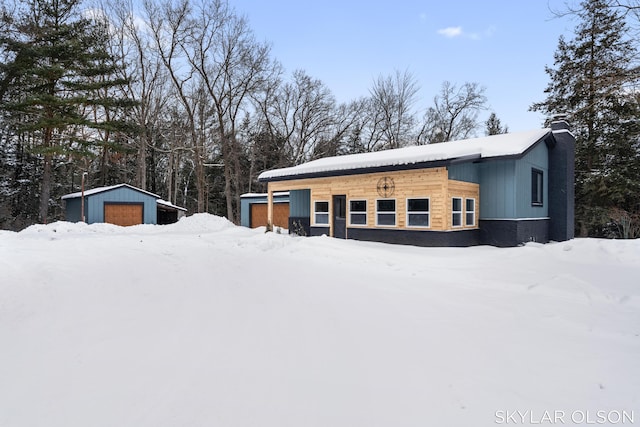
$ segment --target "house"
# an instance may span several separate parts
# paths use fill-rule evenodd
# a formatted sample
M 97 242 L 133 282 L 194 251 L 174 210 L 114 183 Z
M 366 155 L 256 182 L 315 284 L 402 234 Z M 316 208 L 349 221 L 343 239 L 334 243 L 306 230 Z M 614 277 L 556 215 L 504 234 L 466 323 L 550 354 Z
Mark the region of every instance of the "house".
M 167 224 L 177 222 L 180 217 L 184 216 L 187 210 L 163 200 L 157 195 L 127 184 L 120 184 L 112 186 L 96 188 L 65 195 L 61 198 L 65 201 L 65 216 L 67 221 L 78 222 L 83 220 L 82 208 L 84 204 L 84 221 L 89 224 L 94 223 L 109 223 L 124 226 L 143 224 Z
M 275 192 L 289 191 L 290 212 L 289 229 L 304 229 L 307 235 L 327 235 L 332 237 L 427 246 L 466 246 L 484 244 L 499 246 L 515 246 L 525 242 L 565 241 L 574 237 L 574 160 L 575 140 L 565 120 L 557 120 L 550 128 L 421 146 L 319 159 L 298 166 L 262 172 L 259 181 L 268 183 L 267 202 L 267 221 L 273 225 Z
M 255 228 L 263 226 L 267 226 L 268 222 L 267 213 L 267 193 L 246 193 L 241 196 L 241 225 L 250 228 Z M 279 227 L 284 229 L 288 229 L 288 222 L 290 215 L 289 192 L 281 192 L 273 194 L 273 219 L 272 223 L 274 227 Z

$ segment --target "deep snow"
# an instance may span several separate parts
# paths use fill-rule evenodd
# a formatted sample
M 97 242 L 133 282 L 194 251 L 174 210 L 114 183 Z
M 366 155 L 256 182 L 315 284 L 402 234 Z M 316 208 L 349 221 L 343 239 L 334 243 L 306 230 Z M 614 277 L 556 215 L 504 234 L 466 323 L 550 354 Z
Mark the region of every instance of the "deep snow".
M 0 232 L 0 427 L 12 427 L 315 426 L 490 426 L 500 424 L 534 425 L 546 412 L 564 411 L 564 424 L 575 425 L 569 415 L 630 413 L 640 425 L 640 241 L 578 239 L 568 242 L 510 248 L 420 248 L 340 240 L 324 237 L 302 238 L 237 227 L 220 218 L 200 213 L 173 225 L 125 227 L 63 223 L 33 226 L 19 233 Z M 509 411 L 532 411 L 525 420 L 499 418 Z

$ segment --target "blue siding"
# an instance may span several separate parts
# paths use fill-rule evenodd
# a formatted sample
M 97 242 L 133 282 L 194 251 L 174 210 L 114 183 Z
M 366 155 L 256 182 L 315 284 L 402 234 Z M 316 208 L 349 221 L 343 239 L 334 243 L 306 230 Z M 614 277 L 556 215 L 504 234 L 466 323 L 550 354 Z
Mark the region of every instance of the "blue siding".
M 548 177 L 549 173 L 548 162 L 548 149 L 545 143 L 540 143 L 523 157 L 516 162 L 516 218 L 544 218 L 548 217 Z M 531 201 L 531 174 L 532 168 L 543 171 L 543 206 L 532 206 Z
M 480 164 L 480 219 L 498 219 L 515 218 L 516 212 L 515 205 L 516 193 L 515 178 L 516 160 L 494 160 Z
M 310 190 L 291 190 L 290 193 L 290 217 L 301 218 L 310 218 Z
M 246 197 L 241 197 L 241 213 L 240 211 L 241 217 L 241 225 L 245 227 L 250 227 L 250 204 L 252 199 L 250 199 Z M 266 195 L 265 197 L 265 202 L 266 200 Z
M 476 163 L 468 162 L 466 163 L 456 164 L 448 167 L 448 179 L 454 180 L 475 183 L 480 183 L 480 165 Z
M 87 210 L 87 223 L 99 223 L 104 222 L 104 202 L 125 203 L 144 203 L 143 213 L 144 217 L 142 221 L 146 224 L 157 224 L 157 209 L 156 198 L 148 194 L 139 192 L 127 187 L 120 187 L 110 190 L 85 197 L 85 203 Z
M 481 164 L 479 168 L 480 186 L 480 219 L 505 219 L 544 218 L 548 217 L 548 150 L 546 144 L 540 142 L 533 149 L 520 159 L 490 160 Z M 531 201 L 531 168 L 542 170 L 544 175 L 543 192 L 544 202 L 542 207 L 532 206 Z

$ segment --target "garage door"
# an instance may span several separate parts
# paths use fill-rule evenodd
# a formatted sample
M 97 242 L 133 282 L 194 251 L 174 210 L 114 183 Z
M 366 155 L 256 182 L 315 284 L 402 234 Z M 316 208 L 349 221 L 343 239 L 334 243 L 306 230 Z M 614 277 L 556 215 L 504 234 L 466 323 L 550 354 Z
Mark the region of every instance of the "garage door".
M 104 205 L 105 221 L 104 222 L 122 226 L 129 226 L 143 223 L 143 204 L 114 204 L 110 203 Z
M 267 204 L 263 203 L 255 203 L 251 205 L 251 228 L 254 228 L 267 225 Z M 289 212 L 289 203 L 274 203 L 273 208 L 273 218 L 274 226 L 285 228 L 288 228 Z

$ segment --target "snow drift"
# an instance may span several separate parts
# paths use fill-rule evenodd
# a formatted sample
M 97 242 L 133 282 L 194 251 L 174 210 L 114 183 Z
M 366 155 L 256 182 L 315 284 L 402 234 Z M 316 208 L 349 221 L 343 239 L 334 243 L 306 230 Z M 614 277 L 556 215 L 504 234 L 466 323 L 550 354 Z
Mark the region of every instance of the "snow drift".
M 167 226 L 144 225 L 125 228 L 110 225 L 58 223 L 31 227 L 19 233 L 0 232 L 0 427 L 145 426 L 488 426 L 507 423 L 506 413 L 528 413 L 518 424 L 535 424 L 546 412 L 559 411 L 582 414 L 627 412 L 640 422 L 640 242 L 581 239 L 549 245 L 530 244 L 520 248 L 420 248 L 322 238 L 301 238 L 240 228 L 221 218 L 201 213 Z

